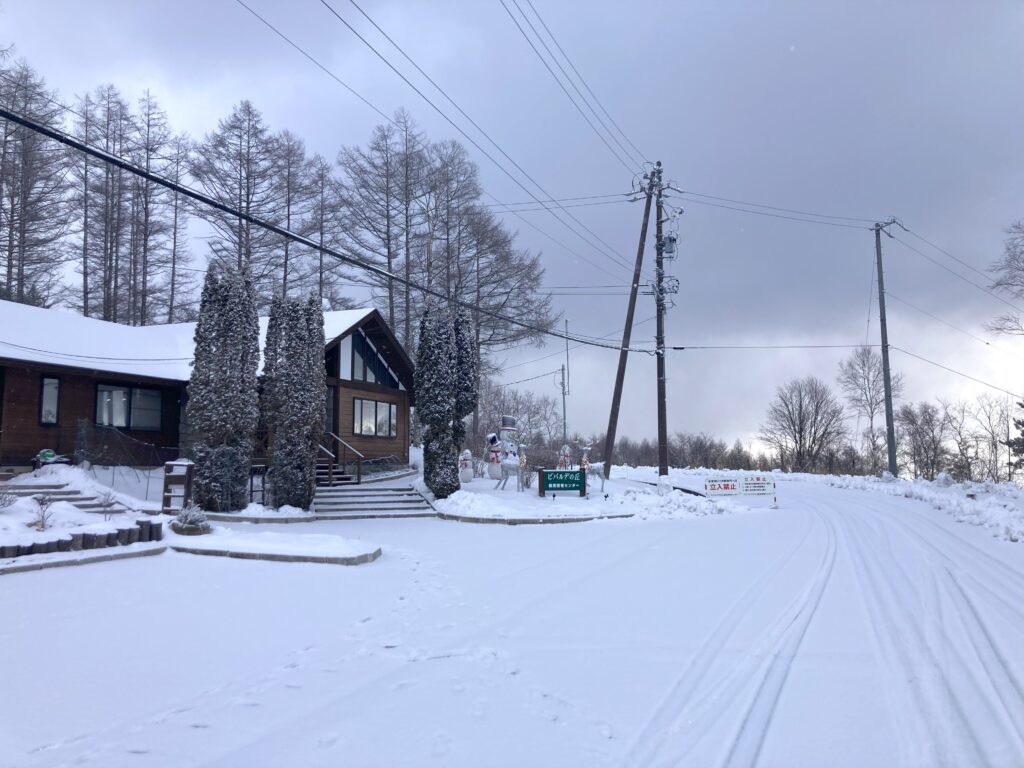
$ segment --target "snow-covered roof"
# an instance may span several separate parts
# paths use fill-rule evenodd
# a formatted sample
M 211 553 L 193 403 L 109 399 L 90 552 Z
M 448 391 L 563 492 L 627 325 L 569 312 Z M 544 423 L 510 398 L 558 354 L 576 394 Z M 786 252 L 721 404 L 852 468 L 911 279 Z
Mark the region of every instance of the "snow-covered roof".
M 195 323 L 186 323 L 140 326 L 129 326 L 85 317 L 70 310 L 40 308 L 0 300 L 0 358 L 37 363 L 180 381 L 188 381 L 194 350 Z M 346 333 L 372 313 L 372 308 L 324 312 L 325 339 L 329 342 Z M 260 347 L 262 351 L 268 322 L 267 318 L 260 318 Z

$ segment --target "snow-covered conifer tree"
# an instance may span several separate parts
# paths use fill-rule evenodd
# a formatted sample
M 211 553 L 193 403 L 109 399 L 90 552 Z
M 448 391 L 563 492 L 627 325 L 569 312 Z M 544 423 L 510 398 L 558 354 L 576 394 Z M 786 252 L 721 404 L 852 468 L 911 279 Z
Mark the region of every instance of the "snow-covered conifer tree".
M 456 364 L 454 390 L 453 439 L 457 450 L 461 450 L 465 439 L 466 428 L 463 420 L 476 409 L 478 401 L 478 375 L 479 353 L 469 312 L 460 306 L 455 312 L 454 321 L 454 335 L 456 351 Z
M 459 489 L 457 466 L 457 451 L 451 430 L 455 404 L 455 376 L 457 356 L 453 323 L 446 308 L 436 306 L 428 309 L 422 314 L 415 377 L 417 417 L 425 427 L 423 443 L 424 451 L 424 481 L 437 498 L 445 498 Z
M 258 412 L 256 378 L 258 359 L 258 325 L 251 277 L 247 268 L 230 274 L 214 263 L 207 272 L 195 335 L 195 355 L 188 390 L 187 419 L 196 469 L 193 488 L 196 502 L 205 509 L 224 511 L 244 508 L 247 502 L 246 491 Z
M 325 406 L 324 397 L 325 387 L 323 317 L 317 300 L 286 299 L 278 297 L 272 303 L 264 359 L 263 409 L 265 421 L 272 435 L 269 477 L 275 504 L 309 508 L 315 488 L 315 462 L 323 426 Z

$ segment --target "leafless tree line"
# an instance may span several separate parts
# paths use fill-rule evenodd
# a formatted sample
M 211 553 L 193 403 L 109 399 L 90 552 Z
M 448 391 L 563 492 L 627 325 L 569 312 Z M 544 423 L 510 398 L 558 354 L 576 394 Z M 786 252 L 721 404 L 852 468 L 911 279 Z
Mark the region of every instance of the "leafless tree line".
M 544 329 L 556 321 L 548 297 L 539 291 L 543 275 L 539 255 L 516 247 L 515 236 L 484 203 L 477 168 L 458 141 L 429 141 L 405 110 L 373 131 L 366 146 L 342 147 L 334 161 L 307 150 L 302 139 L 288 130 L 272 131 L 253 103 L 243 100 L 198 141 L 173 130 L 168 116 L 148 91 L 134 106 L 112 85 L 103 86 L 65 106 L 28 63 L 0 58 L 0 103 L 45 124 L 68 131 L 83 142 L 128 159 L 140 167 L 195 188 L 235 208 L 305 236 L 320 245 L 383 267 L 398 277 L 477 303 L 476 342 L 483 353 L 540 338 L 537 331 L 509 324 L 501 318 L 528 317 L 532 325 Z M 316 250 L 286 240 L 241 218 L 203 208 L 160 186 L 62 146 L 11 122 L 0 121 L 0 297 L 41 306 L 70 305 L 88 316 L 134 325 L 191 320 L 197 309 L 197 285 L 208 261 L 218 260 L 234 267 L 247 265 L 253 274 L 261 313 L 275 296 L 316 294 L 328 309 L 348 307 L 353 284 L 369 285 L 374 299 L 410 353 L 414 353 L 417 324 L 426 296 L 392 278 L 374 278 Z M 206 245 L 194 250 L 198 236 Z
M 863 474 L 879 474 L 886 466 L 887 442 L 884 425 L 884 395 L 880 354 L 869 347 L 861 347 L 840 364 L 838 373 L 839 395 L 825 382 L 813 376 L 794 379 L 779 387 L 766 415 L 759 438 L 772 448 L 774 462 L 787 471 Z M 941 472 L 947 472 L 956 480 L 1010 481 L 1014 472 L 1009 446 L 1013 405 L 1007 398 L 983 394 L 974 401 L 961 400 L 897 404 L 894 415 L 898 470 L 901 475 L 933 479 Z M 902 397 L 903 381 L 898 374 L 892 377 L 894 400 Z

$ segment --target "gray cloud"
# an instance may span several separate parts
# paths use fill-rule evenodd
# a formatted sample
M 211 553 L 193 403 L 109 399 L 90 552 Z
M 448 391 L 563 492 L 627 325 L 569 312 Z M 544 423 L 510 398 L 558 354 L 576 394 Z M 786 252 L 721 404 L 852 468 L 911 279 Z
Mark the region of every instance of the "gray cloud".
M 536 2 L 536 6 L 621 126 L 684 189 L 792 208 L 861 217 L 898 216 L 914 229 L 982 270 L 1000 254 L 1004 227 L 1024 214 L 1022 207 L 1024 13 L 1017 2 L 789 2 Z M 87 3 L 8 0 L 0 6 L 0 31 L 66 98 L 109 81 L 134 98 L 149 86 L 168 111 L 175 126 L 201 136 L 242 97 L 254 100 L 274 128 L 288 127 L 328 157 L 342 145 L 363 142 L 379 118 L 232 2 Z M 873 246 L 871 231 L 822 227 L 677 201 L 687 210 L 679 222 L 680 256 L 672 267 L 682 286 L 666 327 L 672 344 L 855 343 L 865 340 Z M 497 2 L 368 2 L 364 7 L 495 139 L 551 192 L 562 197 L 628 189 L 631 180 L 569 104 Z M 776 385 L 806 372 L 832 379 L 841 350 L 812 351 L 694 351 L 670 353 L 670 428 L 751 438 Z M 461 137 L 314 0 L 286 3 L 254 0 L 252 6 L 384 110 L 408 107 L 433 138 Z M 891 240 L 885 240 L 887 285 L 894 294 L 977 334 L 1001 305 Z M 1022 389 L 1019 364 L 893 301 L 890 307 L 891 343 L 1011 389 Z M 571 428 L 587 432 L 605 428 L 616 354 L 586 349 L 572 352 Z M 587 265 L 511 216 L 523 245 L 544 252 L 549 285 L 613 283 L 616 279 Z M 631 358 L 620 435 L 654 436 L 653 358 Z M 635 254 L 640 205 L 572 209 L 628 262 Z M 558 297 L 572 330 L 595 336 L 620 328 L 626 297 Z M 909 399 L 977 394 L 979 386 L 893 352 L 893 364 L 906 375 Z M 532 222 L 628 282 L 628 272 L 602 257 L 544 213 L 527 213 Z M 527 199 L 501 172 L 471 148 L 488 189 L 503 200 Z M 509 372 L 508 381 L 541 373 L 561 362 L 553 357 Z M 635 344 L 653 344 L 653 322 L 637 326 Z M 509 351 L 511 364 L 558 348 Z M 637 319 L 653 315 L 653 299 L 642 296 Z M 355 22 L 358 16 L 346 0 L 335 0 L 338 11 Z M 1024 357 L 1021 343 L 1005 338 L 995 343 Z M 524 385 L 555 394 L 548 379 Z M 876 322 L 866 337 L 877 344 Z

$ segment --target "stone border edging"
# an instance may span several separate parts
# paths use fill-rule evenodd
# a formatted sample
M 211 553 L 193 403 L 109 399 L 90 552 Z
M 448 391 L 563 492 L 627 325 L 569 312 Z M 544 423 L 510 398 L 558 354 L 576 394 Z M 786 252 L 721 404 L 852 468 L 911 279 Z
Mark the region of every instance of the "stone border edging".
M 391 475 L 377 479 L 363 479 L 359 484 L 355 484 L 355 488 L 361 485 L 373 484 L 393 480 L 397 480 L 419 475 L 419 470 L 410 470 L 402 474 L 395 475 Z M 347 487 L 354 487 L 352 486 L 344 486 Z
M 443 520 L 466 523 L 488 524 L 523 525 L 558 524 L 586 522 L 596 520 L 632 518 L 635 513 L 629 513 L 572 517 L 531 518 L 476 517 L 438 512 L 436 516 Z
M 364 519 L 436 517 L 436 512 L 397 512 L 393 514 L 383 513 L 338 514 L 330 513 L 312 513 L 300 516 L 263 517 L 257 516 L 238 516 L 229 514 L 213 513 L 207 513 L 207 519 L 213 522 L 227 522 L 265 524 L 277 523 L 282 524 Z
M 156 555 L 166 552 L 168 545 L 143 549 L 135 551 L 118 551 L 107 554 L 97 555 L 90 555 L 79 558 L 67 558 L 55 560 L 7 566 L 0 566 L 0 575 L 46 569 L 51 568 L 81 565 L 109 561 Z
M 379 547 L 374 551 L 355 556 L 327 556 L 293 555 L 274 553 L 264 553 L 198 548 L 171 544 L 169 548 L 175 551 L 189 554 L 226 557 L 232 558 L 284 562 L 293 562 L 342 565 L 358 565 L 374 561 L 381 556 L 382 551 Z

